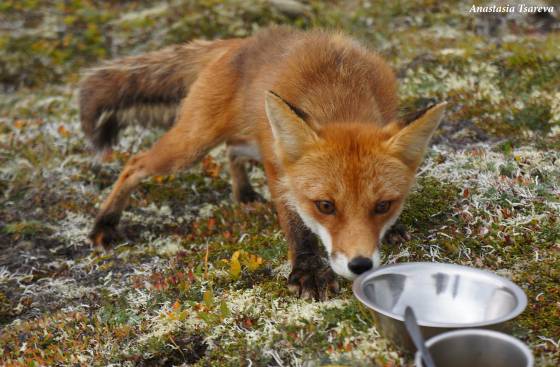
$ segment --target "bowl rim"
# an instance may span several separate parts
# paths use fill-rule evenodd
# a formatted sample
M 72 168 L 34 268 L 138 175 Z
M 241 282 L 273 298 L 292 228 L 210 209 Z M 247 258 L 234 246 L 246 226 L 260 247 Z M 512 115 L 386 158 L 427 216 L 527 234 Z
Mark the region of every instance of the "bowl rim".
M 423 327 L 444 328 L 468 328 L 485 327 L 502 323 L 510 320 L 516 317 L 523 312 L 527 305 L 527 297 L 525 293 L 519 286 L 508 279 L 487 270 L 472 267 L 449 263 L 437 262 L 408 262 L 385 265 L 362 274 L 354 280 L 352 288 L 354 295 L 362 304 L 378 313 L 400 321 L 404 323 L 404 315 L 400 315 L 389 311 L 380 307 L 369 300 L 365 295 L 362 284 L 366 281 L 378 276 L 391 273 L 393 269 L 416 266 L 426 266 L 457 270 L 474 274 L 485 276 L 501 282 L 508 288 L 517 300 L 517 304 L 514 308 L 504 316 L 490 320 L 479 322 L 468 323 L 436 322 L 422 320 L 418 314 L 418 325 Z
M 426 347 L 429 348 L 441 341 L 446 339 L 463 336 L 470 335 L 488 336 L 494 338 L 500 339 L 512 344 L 520 350 L 524 354 L 527 359 L 527 366 L 532 367 L 534 364 L 534 357 L 532 352 L 528 345 L 515 337 L 504 333 L 493 330 L 486 329 L 466 328 L 468 329 L 453 330 L 436 335 L 426 341 Z M 421 357 L 421 351 L 416 351 L 414 360 L 416 366 L 422 366 Z

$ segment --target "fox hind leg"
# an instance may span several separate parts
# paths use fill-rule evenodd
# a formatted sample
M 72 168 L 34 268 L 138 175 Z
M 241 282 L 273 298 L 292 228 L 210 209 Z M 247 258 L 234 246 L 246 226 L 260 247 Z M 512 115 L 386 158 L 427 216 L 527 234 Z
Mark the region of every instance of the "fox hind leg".
M 179 123 L 161 137 L 150 150 L 134 155 L 126 164 L 107 199 L 102 204 L 89 237 L 92 242 L 96 245 L 108 246 L 118 238 L 117 226 L 131 193 L 143 179 L 155 175 L 165 175 L 181 169 L 185 169 L 199 161 L 211 149 L 223 141 L 221 132 L 215 129 L 205 129 L 201 131 L 195 128 L 185 129 L 179 120 Z M 195 121 L 189 121 L 192 128 Z
M 246 169 L 246 164 L 250 159 L 259 160 L 259 156 L 254 147 L 246 145 L 237 145 L 228 143 L 228 147 L 227 152 L 229 164 L 229 168 L 232 181 L 232 187 L 233 197 L 235 201 L 240 203 L 263 202 L 265 201 L 261 195 L 255 191 L 250 182 Z

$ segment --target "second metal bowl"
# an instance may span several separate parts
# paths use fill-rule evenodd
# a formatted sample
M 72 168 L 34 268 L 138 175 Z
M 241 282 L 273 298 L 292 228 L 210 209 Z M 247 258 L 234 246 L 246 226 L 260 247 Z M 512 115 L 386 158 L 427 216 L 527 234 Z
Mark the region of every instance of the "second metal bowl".
M 466 329 L 453 331 L 441 334 L 430 339 L 426 342 L 426 346 L 433 358 L 436 366 L 441 367 L 451 366 L 456 367 L 532 367 L 534 363 L 534 359 L 532 353 L 526 345 L 514 337 L 495 331 L 480 329 Z M 422 356 L 418 350 L 415 359 L 415 363 L 416 367 L 423 367 Z

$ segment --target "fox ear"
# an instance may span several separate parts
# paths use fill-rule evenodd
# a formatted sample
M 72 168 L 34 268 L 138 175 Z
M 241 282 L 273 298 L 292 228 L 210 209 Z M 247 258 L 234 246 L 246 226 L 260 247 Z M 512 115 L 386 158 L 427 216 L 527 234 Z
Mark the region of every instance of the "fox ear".
M 297 111 L 278 95 L 271 91 L 267 91 L 265 97 L 265 108 L 268 119 L 271 126 L 274 138 L 279 154 L 284 158 L 293 161 L 300 158 L 306 145 L 318 139 L 318 137 L 314 130 L 300 117 L 302 113 Z
M 426 110 L 415 120 L 401 130 L 388 141 L 389 152 L 394 155 L 400 158 L 407 165 L 415 169 L 419 166 L 429 142 L 434 132 L 438 126 L 443 116 L 447 103 L 443 102 L 436 105 Z

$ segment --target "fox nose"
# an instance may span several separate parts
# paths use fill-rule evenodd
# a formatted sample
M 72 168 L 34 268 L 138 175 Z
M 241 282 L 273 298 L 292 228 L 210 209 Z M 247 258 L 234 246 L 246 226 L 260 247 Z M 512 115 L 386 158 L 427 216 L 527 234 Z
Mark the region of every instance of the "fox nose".
M 358 275 L 363 273 L 371 269 L 373 266 L 371 259 L 364 257 L 360 256 L 352 259 L 348 264 L 348 268 L 354 273 Z

